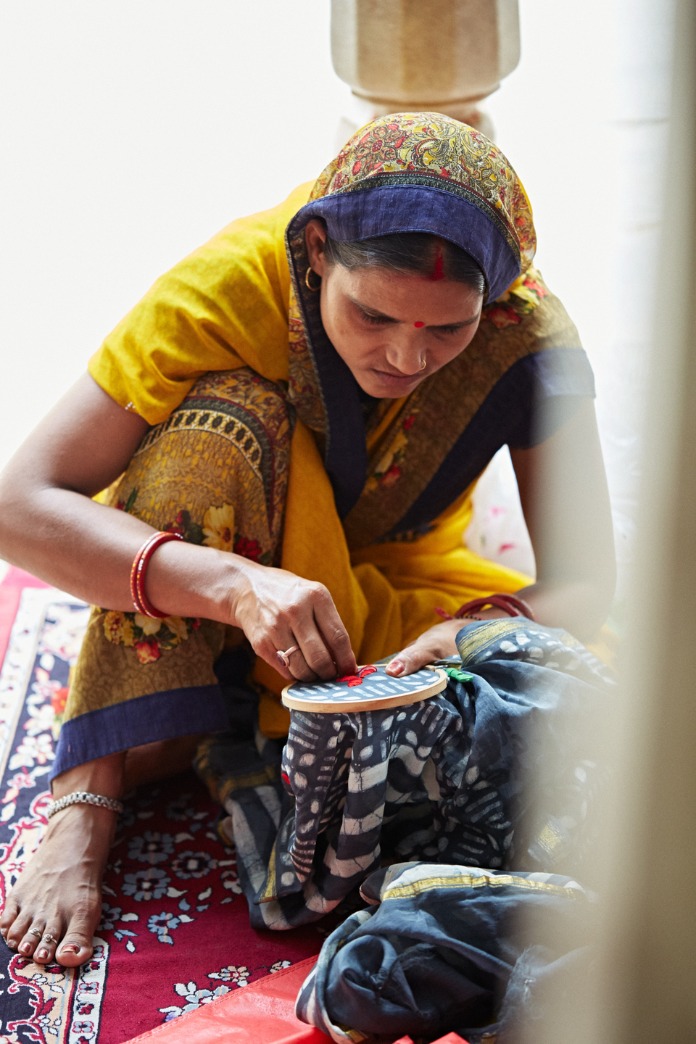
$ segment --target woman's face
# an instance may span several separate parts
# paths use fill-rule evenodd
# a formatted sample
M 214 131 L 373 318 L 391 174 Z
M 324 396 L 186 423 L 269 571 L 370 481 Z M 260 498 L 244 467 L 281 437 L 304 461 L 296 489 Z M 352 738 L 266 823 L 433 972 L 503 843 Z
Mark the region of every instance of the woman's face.
M 478 291 L 462 283 L 444 279 L 436 281 L 416 273 L 402 273 L 379 267 L 348 269 L 338 264 L 329 263 L 322 251 L 323 229 L 319 222 L 319 239 L 308 229 L 307 241 L 311 266 L 322 279 L 320 304 L 322 321 L 327 335 L 363 390 L 375 398 L 399 398 L 412 392 L 421 382 L 460 354 L 472 340 L 479 324 L 483 299 Z

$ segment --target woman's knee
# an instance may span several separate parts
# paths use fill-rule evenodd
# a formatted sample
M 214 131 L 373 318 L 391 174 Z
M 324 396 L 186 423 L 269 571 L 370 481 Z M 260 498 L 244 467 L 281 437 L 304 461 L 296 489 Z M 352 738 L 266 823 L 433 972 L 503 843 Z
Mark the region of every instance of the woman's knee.
M 271 563 L 277 557 L 286 492 L 290 445 L 294 416 L 280 387 L 246 369 L 202 375 L 178 408 L 165 421 L 148 432 L 115 490 L 111 491 L 109 503 L 134 514 L 155 527 L 180 532 L 189 542 L 206 544 Z

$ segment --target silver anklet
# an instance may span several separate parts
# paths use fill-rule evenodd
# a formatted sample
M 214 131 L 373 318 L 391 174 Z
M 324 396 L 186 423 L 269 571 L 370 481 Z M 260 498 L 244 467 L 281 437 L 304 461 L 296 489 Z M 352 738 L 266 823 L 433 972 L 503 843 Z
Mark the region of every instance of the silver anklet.
M 51 802 L 46 812 L 47 820 L 60 811 L 72 805 L 79 804 L 87 804 L 104 808 L 119 814 L 123 812 L 124 806 L 122 802 L 116 799 L 85 791 L 76 791 Z

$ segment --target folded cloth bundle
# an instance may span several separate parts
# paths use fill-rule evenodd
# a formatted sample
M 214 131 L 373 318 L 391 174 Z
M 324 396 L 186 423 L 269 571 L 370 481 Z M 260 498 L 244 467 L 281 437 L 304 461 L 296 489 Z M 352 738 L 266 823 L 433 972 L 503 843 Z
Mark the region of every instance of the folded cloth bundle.
M 472 1044 L 484 1040 L 515 1041 L 549 1015 L 548 990 L 571 989 L 577 974 L 585 972 L 590 960 L 595 901 L 576 881 L 557 875 L 537 873 L 503 873 L 462 866 L 417 863 L 398 865 L 373 874 L 362 888 L 367 898 L 380 904 L 353 914 L 324 942 L 318 961 L 300 991 L 296 1007 L 298 1017 L 327 1033 L 338 1044 L 386 1044 L 403 1032 L 416 1039 L 432 1039 L 433 1034 L 456 1031 Z

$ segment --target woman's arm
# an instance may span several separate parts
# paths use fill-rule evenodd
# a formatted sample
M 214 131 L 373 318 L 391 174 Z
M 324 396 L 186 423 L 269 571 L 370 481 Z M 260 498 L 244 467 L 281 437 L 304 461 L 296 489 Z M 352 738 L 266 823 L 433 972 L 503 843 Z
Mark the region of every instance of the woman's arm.
M 0 552 L 6 559 L 85 600 L 117 609 L 130 608 L 128 567 L 123 578 L 120 569 L 152 530 L 137 519 L 93 502 L 90 498 L 120 477 L 149 426 L 141 417 L 118 406 L 89 376 L 84 376 L 57 404 L 17 452 L 0 477 Z
M 517 592 L 529 605 L 538 621 L 551 627 L 562 627 L 582 640 L 592 639 L 605 621 L 613 598 L 616 575 L 612 520 L 605 472 L 592 400 L 582 400 L 573 414 L 551 437 L 531 449 L 511 451 L 523 511 L 536 560 L 537 582 Z M 393 658 L 387 670 L 394 675 L 412 672 L 435 660 L 456 654 L 455 637 L 463 625 L 461 619 L 436 624 Z M 505 615 L 503 610 L 493 608 L 476 613 L 485 619 Z
M 129 580 L 132 560 L 153 529 L 133 516 L 90 499 L 122 474 L 149 426 L 142 418 L 121 408 L 88 376 L 84 376 L 62 399 L 13 457 L 0 479 L 0 556 L 93 604 L 124 611 L 133 610 Z M 288 678 L 331 677 L 357 669 L 349 638 L 326 588 L 280 569 L 261 566 L 231 552 L 175 541 L 159 546 L 148 567 L 147 590 L 151 603 L 170 615 L 197 616 L 241 627 L 257 653 Z M 298 644 L 303 655 L 293 657 L 293 675 L 278 665 L 276 650 Z
M 539 621 L 548 625 L 563 627 L 583 641 L 592 638 L 606 620 L 615 590 L 616 570 L 612 521 L 608 490 L 593 402 L 584 398 L 577 405 L 571 417 L 549 438 L 535 447 L 511 452 L 523 511 L 536 560 L 536 582 L 519 593 L 530 605 Z

